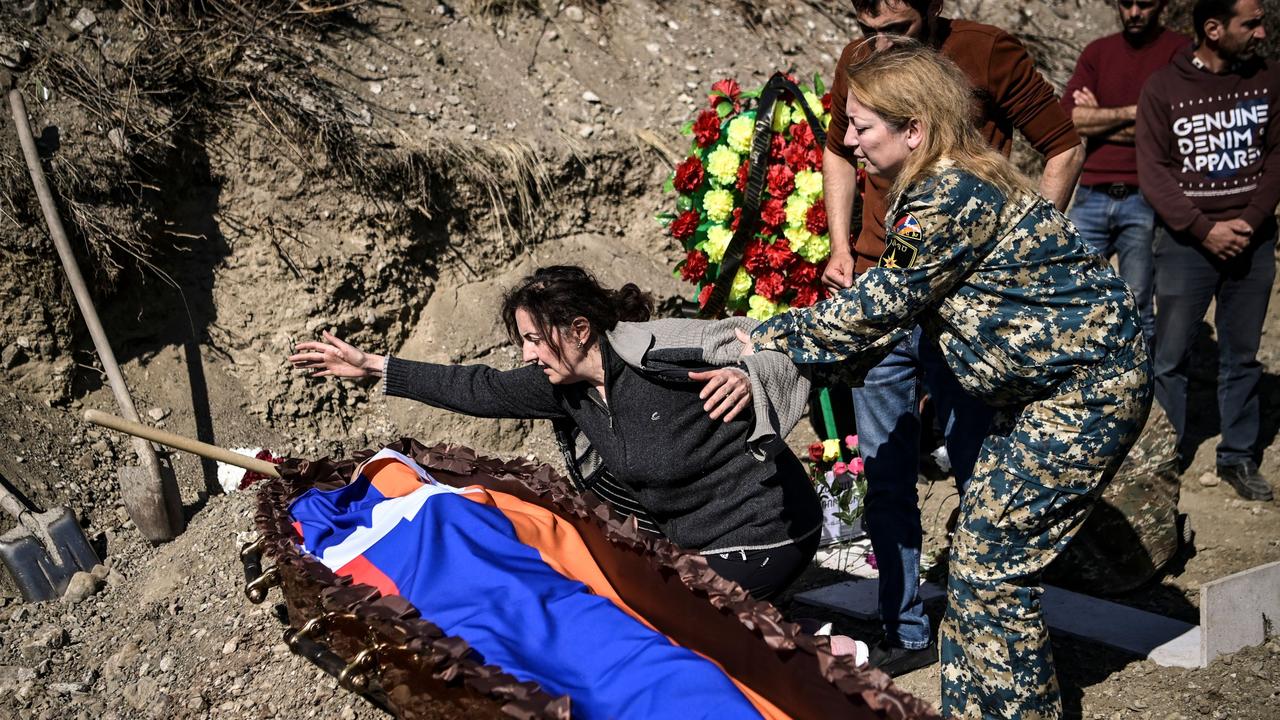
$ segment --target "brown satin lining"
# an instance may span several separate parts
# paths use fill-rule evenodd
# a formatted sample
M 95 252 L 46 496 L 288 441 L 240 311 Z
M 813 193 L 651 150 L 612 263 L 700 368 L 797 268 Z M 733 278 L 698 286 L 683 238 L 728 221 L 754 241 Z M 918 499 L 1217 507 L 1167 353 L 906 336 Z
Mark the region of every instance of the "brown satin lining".
M 479 457 L 466 447 L 438 445 L 430 448 L 406 438 L 389 446 L 422 464 L 438 481 L 457 487 L 480 485 L 551 510 L 574 526 L 623 600 L 673 641 L 715 659 L 728 673 L 795 718 L 938 718 L 929 705 L 893 685 L 885 673 L 856 669 L 849 658 L 830 655 L 828 640 L 803 634 L 769 603 L 753 600 L 742 588 L 714 574 L 701 556 L 680 550 L 667 541 L 646 535 L 593 496 L 574 493 L 568 482 L 544 465 Z M 469 687 L 489 686 L 484 694 L 500 694 L 507 713 L 530 717 L 559 717 L 564 699 L 557 700 L 489 667 L 481 676 L 474 661 L 455 651 L 466 642 L 444 636 L 435 626 L 417 619 L 418 631 L 434 631 L 432 645 L 453 648 L 443 665 L 457 666 L 452 675 L 469 678 Z M 262 487 L 260 498 L 272 495 L 270 512 L 279 539 L 280 522 L 287 524 L 287 503 L 312 487 L 331 489 L 346 484 L 357 463 L 373 453 L 365 450 L 349 461 L 288 461 L 281 467 L 283 479 Z M 291 525 L 287 543 L 269 546 L 287 559 L 282 571 L 328 574 L 329 583 L 343 583 L 314 559 L 301 557 L 293 546 Z M 376 600 L 385 615 L 416 612 L 401 597 Z M 400 696 L 413 696 L 414 679 L 405 676 Z M 455 702 L 460 698 L 440 696 L 440 700 Z M 522 689 L 514 694 L 512 682 Z

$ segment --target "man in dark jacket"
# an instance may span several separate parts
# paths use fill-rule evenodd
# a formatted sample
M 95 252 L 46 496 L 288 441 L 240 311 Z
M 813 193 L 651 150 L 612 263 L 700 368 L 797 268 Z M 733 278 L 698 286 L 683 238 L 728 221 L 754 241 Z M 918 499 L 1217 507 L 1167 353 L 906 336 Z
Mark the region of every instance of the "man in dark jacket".
M 1140 98 L 1136 132 L 1141 191 L 1160 216 L 1154 250 L 1158 314 L 1154 363 L 1157 397 L 1178 434 L 1180 450 L 1186 459 L 1196 448 L 1187 446 L 1187 369 L 1192 338 L 1211 301 L 1216 300 L 1215 326 L 1220 349 L 1218 389 L 1221 437 L 1216 453 L 1218 474 L 1247 500 L 1271 500 L 1274 492 L 1257 467 L 1260 408 L 1258 385 L 1262 372 L 1257 353 L 1275 274 L 1276 208 L 1280 198 L 1280 132 L 1274 119 L 1280 108 L 1280 69 L 1260 56 L 1264 12 L 1261 0 L 1198 0 L 1193 12 L 1198 45 L 1150 78 Z

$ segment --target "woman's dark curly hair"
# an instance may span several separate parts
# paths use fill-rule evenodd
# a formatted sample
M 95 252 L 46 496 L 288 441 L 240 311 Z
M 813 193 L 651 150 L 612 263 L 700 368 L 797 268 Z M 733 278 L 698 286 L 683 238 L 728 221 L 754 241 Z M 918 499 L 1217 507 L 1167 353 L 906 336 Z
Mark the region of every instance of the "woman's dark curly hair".
M 578 317 L 586 319 L 595 338 L 612 329 L 621 321 L 642 322 L 651 318 L 654 308 L 652 296 L 630 282 L 615 290 L 602 287 L 592 274 L 579 266 L 551 266 L 538 269 L 503 296 L 502 319 L 511 339 L 519 345 L 521 339 L 516 320 L 516 309 L 524 309 L 530 315 L 540 335 L 550 340 L 552 327 L 565 335 Z M 559 346 L 552 344 L 552 350 L 559 356 Z

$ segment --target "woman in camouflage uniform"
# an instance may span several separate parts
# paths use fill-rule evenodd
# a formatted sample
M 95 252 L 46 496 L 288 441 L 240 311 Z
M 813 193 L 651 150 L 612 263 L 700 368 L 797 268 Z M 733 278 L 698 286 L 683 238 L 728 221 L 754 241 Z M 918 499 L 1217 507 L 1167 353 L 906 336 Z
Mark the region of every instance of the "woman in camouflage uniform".
M 951 552 L 947 613 L 942 628 L 942 714 L 949 717 L 1053 718 L 1061 715 L 1061 701 L 1040 606 L 1042 569 L 1066 546 L 1139 434 L 1150 407 L 1150 369 L 1134 299 L 1120 278 L 1083 243 L 1066 217 L 1034 192 L 1032 183 L 982 140 L 972 124 L 972 90 L 958 67 L 929 48 L 903 41 L 850 68 L 847 143 L 870 171 L 892 179 L 887 247 L 878 264 L 849 288 L 811 308 L 789 312 L 759 326 L 751 335 L 754 352 L 778 350 L 814 370 L 859 378 L 918 323 L 941 351 L 966 391 L 999 409 L 965 494 Z

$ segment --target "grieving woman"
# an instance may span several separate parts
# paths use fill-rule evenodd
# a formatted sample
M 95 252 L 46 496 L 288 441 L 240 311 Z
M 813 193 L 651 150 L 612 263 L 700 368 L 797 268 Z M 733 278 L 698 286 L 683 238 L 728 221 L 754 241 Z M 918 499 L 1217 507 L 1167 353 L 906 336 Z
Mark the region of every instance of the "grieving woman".
M 365 353 L 327 333 L 323 342 L 301 342 L 289 361 L 320 376 L 383 377 L 386 395 L 407 398 L 477 417 L 552 420 L 575 481 L 681 547 L 702 554 L 714 570 L 763 600 L 776 596 L 805 569 L 816 551 L 822 510 L 804 467 L 782 440 L 801 415 L 809 386 L 783 354 L 770 352 L 740 364 L 735 329 L 748 329 L 756 323 L 741 317 L 724 321 L 661 320 L 649 322 L 652 300 L 630 283 L 617 291 L 604 288 L 581 267 L 557 266 L 538 270 L 505 295 L 501 316 L 526 365 L 508 372 L 481 365 L 440 365 Z
M 1136 439 L 1150 408 L 1151 386 L 1149 364 L 1134 299 L 1120 278 L 1082 242 L 1072 225 L 1005 158 L 985 144 L 973 125 L 974 96 L 965 76 L 951 61 L 923 46 L 902 39 L 849 69 L 847 144 L 868 170 L 892 181 L 886 249 L 878 264 L 826 302 L 778 316 L 754 329 L 746 352 L 781 351 L 815 371 L 836 371 L 857 378 L 919 324 L 927 342 L 936 343 L 965 390 L 998 410 L 962 501 L 950 553 L 947 609 L 941 631 L 943 716 L 961 718 L 1056 718 L 1063 712 L 1046 629 L 1040 610 L 1040 572 L 1066 545 Z

